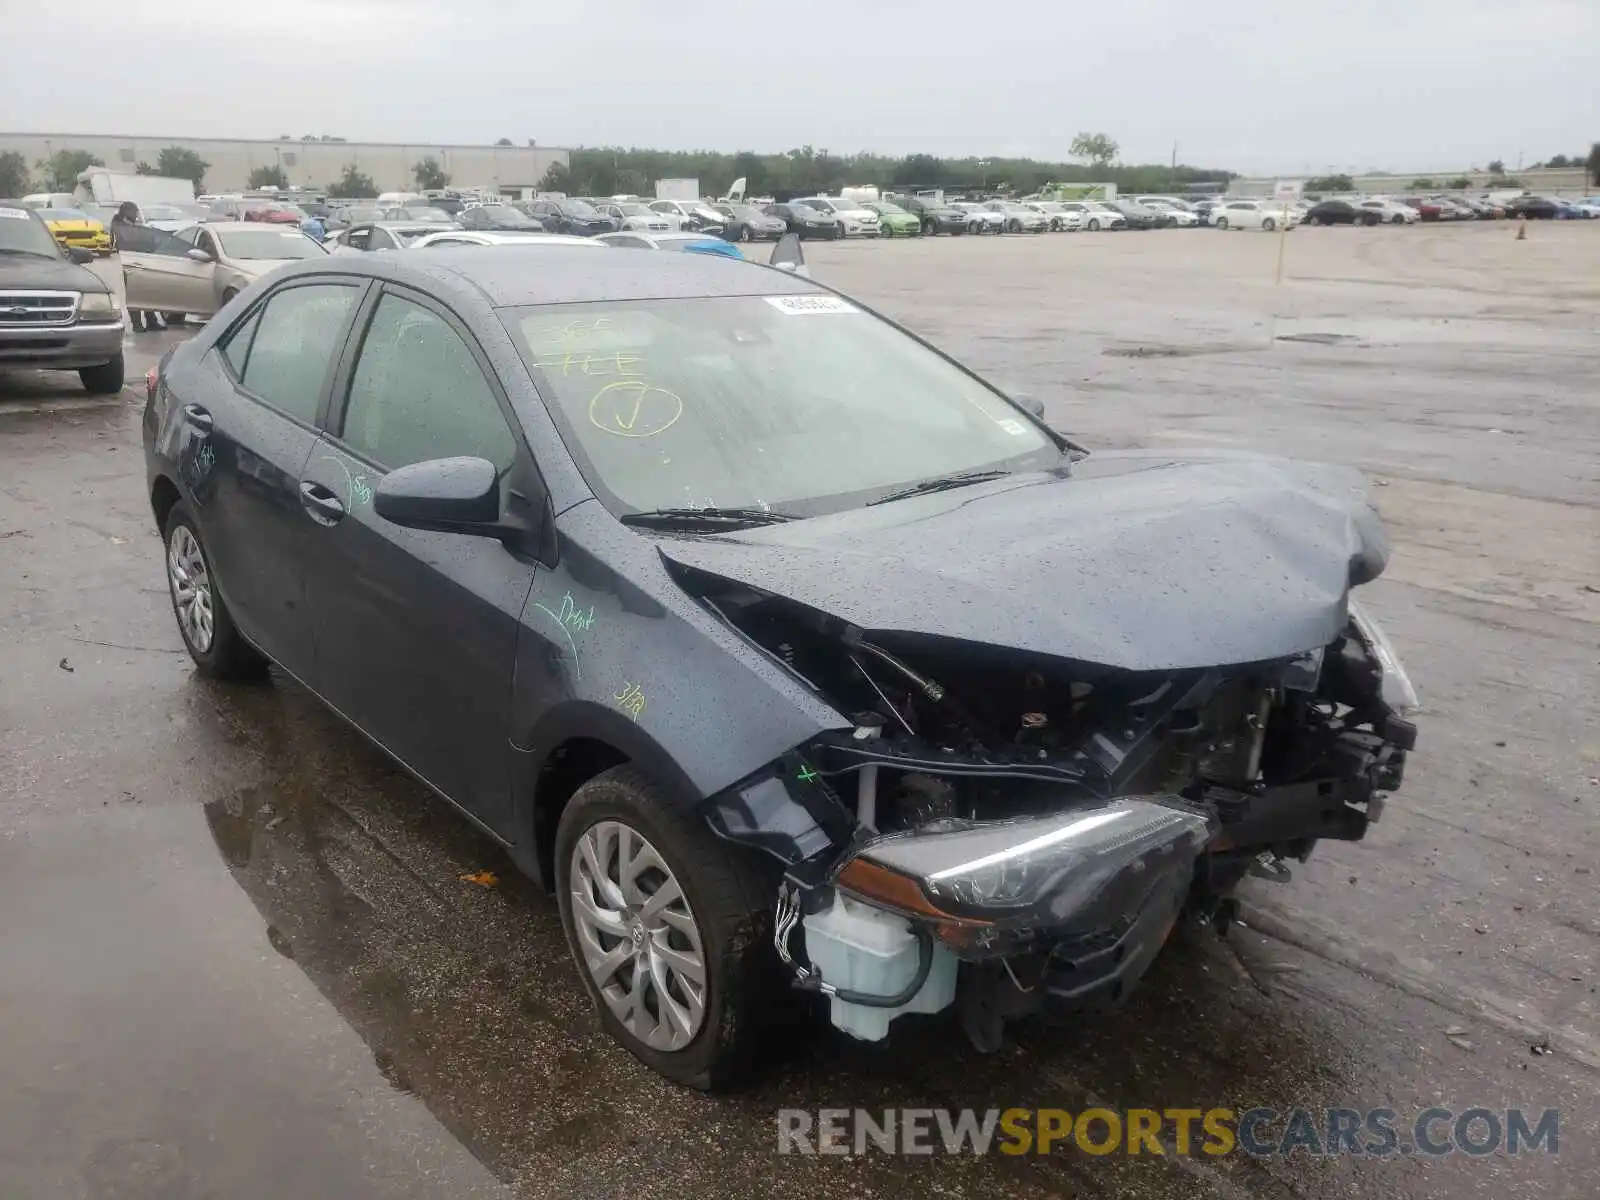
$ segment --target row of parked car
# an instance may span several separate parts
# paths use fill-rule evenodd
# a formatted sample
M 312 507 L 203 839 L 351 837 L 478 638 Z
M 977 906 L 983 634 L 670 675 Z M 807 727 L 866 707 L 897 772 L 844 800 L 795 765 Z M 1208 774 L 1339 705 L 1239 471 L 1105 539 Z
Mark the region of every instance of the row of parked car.
M 1303 216 L 1306 223 L 1323 225 L 1434 222 L 1438 221 L 1516 219 L 1600 219 L 1600 195 L 1573 200 L 1528 194 L 1497 199 L 1489 195 L 1441 194 L 1429 196 L 1329 198 L 1307 207 Z

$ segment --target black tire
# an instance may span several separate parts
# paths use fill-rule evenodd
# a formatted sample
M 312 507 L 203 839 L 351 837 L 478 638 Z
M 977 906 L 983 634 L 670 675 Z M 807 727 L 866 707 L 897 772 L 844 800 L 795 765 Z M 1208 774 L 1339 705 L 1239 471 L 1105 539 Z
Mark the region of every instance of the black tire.
M 842 225 L 835 225 L 833 233 L 833 240 L 843 240 L 846 236 L 846 231 Z
M 716 838 L 703 823 L 630 764 L 603 772 L 578 789 L 562 813 L 555 838 L 555 883 L 561 918 L 576 969 L 606 1031 L 645 1064 L 676 1083 L 708 1092 L 733 1086 L 751 1074 L 762 1032 L 774 1026 L 776 1009 L 792 1010 L 792 989 L 782 988 L 782 969 L 771 949 L 776 872 L 766 879 L 752 855 Z M 600 821 L 620 821 L 644 836 L 665 862 L 686 897 L 700 936 L 706 971 L 704 1017 L 694 1037 L 679 1051 L 654 1050 L 626 1029 L 609 1008 L 584 961 L 573 918 L 571 859 L 581 837 Z
M 170 511 L 163 530 L 164 565 L 169 562 L 174 538 L 180 528 L 186 529 L 198 548 L 210 585 L 212 635 L 209 647 L 202 649 L 195 644 L 178 610 L 178 601 L 169 566 L 168 571 L 169 593 L 181 637 L 200 675 L 220 680 L 258 680 L 266 676 L 267 660 L 237 631 L 215 582 L 215 575 L 201 535 L 185 502 L 179 500 Z
M 169 327 L 183 325 L 186 321 L 186 314 L 181 312 L 166 312 L 162 314 L 163 319 Z
M 930 237 L 937 236 L 937 224 L 931 220 L 923 220 L 921 227 L 921 235 Z
M 97 366 L 82 368 L 78 371 L 83 388 L 91 394 L 100 395 L 110 395 L 119 393 L 124 385 L 125 367 L 123 354 L 119 353 L 108 362 Z
M 1022 232 L 1022 226 L 1020 220 L 1012 219 L 1007 221 L 1005 228 L 1006 232 L 1017 234 Z
M 239 294 L 238 289 L 230 288 L 223 295 L 219 308 L 224 307 L 228 304 Z
M 1101 228 L 1101 224 L 1098 218 L 1091 218 L 1087 224 L 1087 230 L 1098 232 Z
M 1397 225 L 1404 225 L 1406 222 L 1404 217 L 1396 212 L 1391 219 L 1391 223 Z
M 1276 231 L 1276 221 L 1272 218 L 1268 217 L 1263 219 L 1262 224 L 1263 231 L 1268 232 Z
M 747 225 L 740 225 L 737 237 L 737 241 L 749 243 L 752 239 L 751 228 Z

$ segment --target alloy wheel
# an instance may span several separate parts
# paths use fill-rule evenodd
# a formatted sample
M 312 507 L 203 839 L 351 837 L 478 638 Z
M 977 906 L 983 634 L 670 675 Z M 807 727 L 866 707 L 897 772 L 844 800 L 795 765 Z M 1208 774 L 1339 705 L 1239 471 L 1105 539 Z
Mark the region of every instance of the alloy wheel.
M 707 994 L 707 971 L 702 937 L 687 897 L 666 861 L 639 831 L 618 820 L 603 820 L 588 828 L 573 847 L 570 870 L 572 920 L 585 966 L 608 1009 L 630 1034 L 652 1049 L 671 1052 L 683 1049 L 695 1038 L 704 1022 Z
M 193 649 L 202 655 L 211 651 L 215 629 L 215 617 L 211 582 L 198 541 L 188 526 L 179 524 L 175 529 L 169 544 L 167 558 L 169 585 L 181 631 Z

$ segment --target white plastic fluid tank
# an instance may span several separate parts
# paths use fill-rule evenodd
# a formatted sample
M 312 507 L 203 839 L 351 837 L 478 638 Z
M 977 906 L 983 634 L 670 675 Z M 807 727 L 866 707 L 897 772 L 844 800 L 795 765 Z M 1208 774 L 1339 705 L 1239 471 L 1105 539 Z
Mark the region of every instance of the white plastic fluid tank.
M 898 994 L 914 980 L 920 950 L 907 920 L 836 892 L 830 907 L 803 917 L 806 954 L 825 982 L 842 989 L 883 996 Z M 950 1005 L 954 998 L 958 963 L 954 954 L 935 939 L 931 969 L 923 985 L 908 1003 L 894 1008 L 868 1006 L 831 998 L 831 1024 L 859 1039 L 874 1041 L 886 1038 L 891 1020 L 905 1012 L 935 1013 Z

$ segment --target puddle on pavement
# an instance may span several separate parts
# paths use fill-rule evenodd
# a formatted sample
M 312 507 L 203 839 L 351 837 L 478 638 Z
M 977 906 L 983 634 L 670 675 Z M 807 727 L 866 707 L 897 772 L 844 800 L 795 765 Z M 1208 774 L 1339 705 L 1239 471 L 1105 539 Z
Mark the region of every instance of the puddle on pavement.
M 819 1024 L 782 1046 L 762 1083 L 731 1097 L 684 1093 L 645 1070 L 601 1032 L 569 960 L 554 902 L 524 880 L 491 840 L 401 772 L 298 687 L 279 678 L 261 688 L 208 688 L 226 738 L 256 754 L 266 778 L 205 804 L 205 820 L 228 871 L 262 916 L 262 940 L 297 966 L 363 1039 L 390 1085 L 421 1099 L 447 1129 L 505 1181 L 524 1181 L 526 1194 L 559 1194 L 562 1183 L 615 1169 L 619 1138 L 678 1172 L 698 1170 L 709 1141 L 768 1180 L 777 1107 L 995 1106 L 1189 1106 L 1311 1103 L 1318 1094 L 1348 1100 L 1350 1072 L 1339 1032 L 1296 1018 L 1255 989 L 1233 953 L 1199 931 L 1179 937 L 1121 1013 L 1013 1026 L 1013 1044 L 995 1056 L 978 1055 L 944 1016 L 896 1023 L 896 1035 L 885 1045 L 857 1044 Z M 1116 1165 L 1064 1158 L 1056 1185 L 1080 1192 L 1089 1174 L 1166 1172 L 1171 1167 L 1131 1160 Z M 849 1160 L 849 1178 L 892 1185 L 911 1168 L 902 1159 Z M 995 1179 L 973 1195 L 1013 1195 L 1014 1166 L 995 1157 L 974 1170 Z M 461 879 L 485 869 L 500 879 L 491 889 Z M 812 1159 L 806 1171 L 836 1172 L 840 1161 Z

